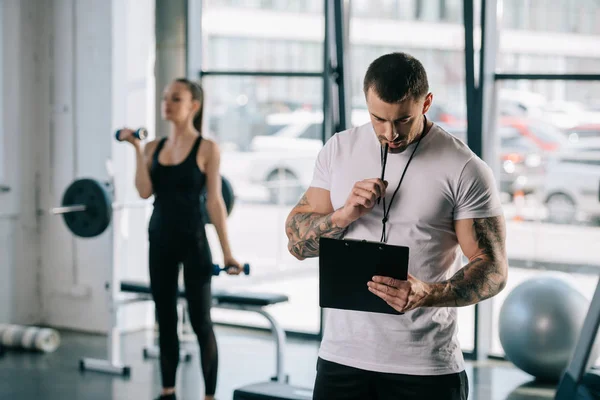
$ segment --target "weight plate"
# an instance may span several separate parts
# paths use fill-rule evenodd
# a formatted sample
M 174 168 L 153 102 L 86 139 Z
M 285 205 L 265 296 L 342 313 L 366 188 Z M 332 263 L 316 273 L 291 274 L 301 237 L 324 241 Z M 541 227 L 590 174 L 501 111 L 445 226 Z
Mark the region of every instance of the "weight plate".
M 233 209 L 235 201 L 235 197 L 231 183 L 226 178 L 222 176 L 222 194 L 225 204 L 227 212 L 229 216 Z M 200 200 L 201 202 L 201 210 L 203 221 L 207 224 L 211 224 L 208 212 L 206 209 L 206 196 L 207 198 L 206 186 L 202 191 Z
M 109 225 L 112 218 L 112 204 L 111 197 L 104 184 L 98 181 L 91 179 L 80 179 L 73 182 L 67 189 L 63 196 L 62 202 L 62 206 L 66 206 L 82 204 L 86 206 L 86 210 L 79 212 L 72 212 L 63 214 L 64 221 L 70 231 L 75 235 L 81 237 L 88 238 L 97 236 L 103 233 Z
M 148 133 L 147 129 L 143 128 L 141 128 L 136 131 L 136 137 L 141 140 L 145 140 L 147 138 L 148 134 Z

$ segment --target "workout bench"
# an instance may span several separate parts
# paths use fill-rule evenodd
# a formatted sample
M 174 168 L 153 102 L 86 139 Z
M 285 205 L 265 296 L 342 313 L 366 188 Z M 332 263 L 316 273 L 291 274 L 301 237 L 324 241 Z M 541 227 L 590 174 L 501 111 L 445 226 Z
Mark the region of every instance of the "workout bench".
M 224 291 L 217 291 L 212 294 L 213 307 L 254 312 L 262 315 L 269 321 L 275 341 L 276 365 L 276 375 L 271 379 L 282 383 L 287 381 L 287 377 L 284 372 L 284 357 L 286 336 L 284 330 L 274 318 L 265 308 L 267 306 L 287 302 L 289 298 L 285 295 L 269 293 L 254 293 L 250 292 L 244 293 L 231 293 Z M 131 368 L 120 363 L 120 347 L 119 338 L 120 334 L 117 327 L 117 314 L 120 306 L 131 303 L 152 300 L 149 284 L 144 283 L 123 281 L 120 286 L 120 292 L 134 295 L 133 297 L 119 301 L 114 300 L 111 308 L 112 324 L 108 337 L 108 350 L 109 356 L 107 360 L 85 358 L 80 360 L 80 371 L 91 370 L 116 374 L 126 376 L 130 375 Z M 185 299 L 185 292 L 180 288 L 177 296 L 181 299 Z M 144 349 L 145 356 L 148 349 Z

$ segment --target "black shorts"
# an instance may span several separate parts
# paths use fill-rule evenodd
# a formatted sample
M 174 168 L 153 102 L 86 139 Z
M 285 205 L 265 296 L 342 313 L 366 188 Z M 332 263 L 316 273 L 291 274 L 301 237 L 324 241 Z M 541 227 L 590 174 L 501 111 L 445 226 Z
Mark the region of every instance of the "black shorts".
M 317 373 L 313 393 L 313 400 L 428 400 L 467 400 L 469 391 L 466 371 L 445 375 L 423 376 L 385 373 L 367 371 L 330 362 L 319 358 L 317 362 Z

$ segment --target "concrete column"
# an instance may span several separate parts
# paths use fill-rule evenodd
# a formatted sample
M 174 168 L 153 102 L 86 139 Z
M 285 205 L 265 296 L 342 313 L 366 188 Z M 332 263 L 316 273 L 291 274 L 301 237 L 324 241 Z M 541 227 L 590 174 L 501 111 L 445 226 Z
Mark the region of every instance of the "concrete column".
M 166 85 L 174 79 L 178 77 L 186 77 L 187 73 L 187 62 L 186 58 L 187 38 L 187 0 L 156 0 L 156 21 L 155 25 L 156 45 L 156 62 L 155 66 L 156 88 L 156 137 L 162 137 L 168 135 L 168 124 L 163 121 L 160 112 L 162 93 Z

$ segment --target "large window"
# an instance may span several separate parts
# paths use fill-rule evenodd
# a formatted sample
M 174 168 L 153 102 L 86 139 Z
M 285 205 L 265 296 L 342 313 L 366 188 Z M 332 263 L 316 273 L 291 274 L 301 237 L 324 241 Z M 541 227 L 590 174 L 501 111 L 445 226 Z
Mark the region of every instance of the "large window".
M 453 36 L 462 22 L 462 1 L 442 1 L 436 0 L 417 2 L 392 1 L 380 1 L 388 12 L 387 18 L 392 18 L 400 21 L 387 21 L 387 28 L 377 27 L 378 21 L 367 21 L 363 17 L 375 18 L 375 13 L 383 12 L 381 8 L 367 6 L 372 2 L 351 1 L 350 42 L 351 76 L 350 85 L 353 111 L 355 116 L 364 115 L 365 119 L 357 118 L 356 121 L 363 123 L 368 121 L 362 83 L 366 71 L 371 61 L 384 54 L 396 51 L 403 51 L 411 54 L 422 62 L 427 72 L 431 91 L 434 95 L 433 104 L 428 114 L 429 118 L 460 138 L 465 140 L 465 87 L 464 78 L 465 74 L 463 50 L 450 48 L 443 49 L 426 45 L 426 38 L 420 38 L 415 35 L 409 36 L 401 34 L 386 36 L 374 35 L 372 29 L 380 29 L 388 33 L 401 31 L 406 24 L 400 19 L 409 18 L 415 20 L 417 26 L 425 26 L 423 21 L 438 21 L 442 20 L 455 23 L 456 25 L 432 27 L 431 37 L 448 32 Z M 469 352 L 474 350 L 474 307 L 458 308 L 459 327 L 458 334 L 462 349 Z M 412 10 L 416 13 L 409 17 L 402 15 L 408 10 Z
M 296 0 L 205 0 L 205 4 L 209 7 L 215 8 L 221 6 L 236 8 L 271 10 L 286 12 L 307 12 L 319 14 L 323 12 L 323 0 L 304 0 L 300 1 Z
M 282 71 L 321 71 L 323 67 L 323 44 L 317 41 L 296 39 L 283 40 L 276 37 L 259 38 L 247 37 L 232 37 L 220 35 L 213 35 L 209 40 L 210 46 L 207 50 L 208 56 L 206 62 L 206 67 L 215 70 Z M 321 23 L 318 18 L 314 18 L 315 22 Z
M 600 66 L 600 2 L 593 0 L 502 0 L 503 8 L 501 29 L 499 39 L 499 51 L 496 69 L 501 72 L 524 73 L 551 73 L 555 74 L 574 73 L 598 73 Z M 533 90 L 550 97 L 563 96 L 559 94 L 547 93 L 562 86 L 557 82 L 547 81 L 506 82 L 507 86 L 519 85 L 542 86 Z
M 526 30 L 531 31 L 591 34 L 600 34 L 600 29 L 598 22 L 600 15 L 600 3 L 595 0 L 503 0 L 503 28 L 507 30 Z
M 251 277 L 218 277 L 215 287 L 285 292 L 290 296 L 290 303 L 275 307 L 276 316 L 288 330 L 316 333 L 321 329 L 318 303 L 317 260 L 297 261 L 288 254 L 283 222 L 293 203 L 310 182 L 315 157 L 322 146 L 323 65 L 324 1 L 203 0 L 203 69 L 242 72 L 245 76 L 206 75 L 208 125 L 223 149 L 222 173 L 232 181 L 238 199 L 229 224 L 235 256 L 254 265 Z M 592 293 L 597 278 L 585 274 L 600 265 L 600 257 L 589 250 L 600 238 L 597 220 L 600 148 L 600 82 L 504 79 L 497 86 L 497 126 L 494 134 L 481 132 L 485 146 L 493 136 L 496 150 L 488 163 L 492 166 L 502 195 L 508 226 L 508 252 L 511 268 L 509 286 L 493 300 L 495 322 L 504 298 L 519 282 L 549 269 L 569 271 L 587 296 Z M 466 142 L 466 102 L 463 0 L 355 0 L 341 3 L 351 6 L 346 75 L 351 125 L 369 122 L 361 82 L 370 61 L 387 52 L 406 51 L 420 59 L 427 70 L 434 101 L 428 117 Z M 504 0 L 496 66 L 491 68 L 499 73 L 542 73 L 563 74 L 596 73 L 600 70 L 600 34 L 598 22 L 600 3 L 593 0 L 534 0 Z M 474 307 L 459 308 L 459 338 L 465 351 L 477 350 L 474 332 L 477 320 Z M 251 316 L 219 310 L 216 320 L 254 325 L 262 323 Z M 503 355 L 494 324 L 492 354 Z M 254 71 L 279 71 L 279 76 L 251 75 Z M 480 2 L 475 0 L 475 19 L 478 26 Z M 220 249 L 213 231 L 213 249 Z
M 290 302 L 273 311 L 287 330 L 316 333 L 320 330 L 320 311 L 318 305 L 317 260 L 296 261 L 287 251 L 283 224 L 291 206 L 310 183 L 315 158 L 322 145 L 322 114 L 323 90 L 321 78 L 256 76 L 206 76 L 203 80 L 207 93 L 208 126 L 223 150 L 222 174 L 230 179 L 236 192 L 237 204 L 229 220 L 231 240 L 236 256 L 254 266 L 251 277 L 215 279 L 215 287 L 232 287 L 256 290 L 283 291 L 290 296 Z M 406 35 L 382 36 L 371 28 L 380 28 L 377 19 L 387 18 L 391 25 L 385 29 L 395 32 L 404 20 L 423 25 L 431 34 L 429 22 L 443 22 L 449 25 L 440 29 L 459 38 L 462 15 L 462 0 L 410 1 L 378 1 L 378 8 L 360 1 L 351 1 L 349 80 L 349 121 L 353 126 L 368 122 L 362 87 L 362 79 L 370 61 L 387 52 L 402 50 L 412 53 L 425 64 L 436 100 L 428 116 L 458 135 L 464 133 L 464 57 L 460 46 L 430 49 L 425 38 L 416 41 Z M 205 0 L 203 11 L 203 70 L 240 71 L 250 75 L 253 71 L 316 72 L 323 70 L 323 45 L 324 33 L 323 2 L 307 2 L 306 14 L 291 14 L 278 7 L 285 2 Z M 461 309 L 461 340 L 466 351 L 473 349 L 473 309 Z M 260 325 L 260 318 L 218 310 L 217 320 Z M 213 248 L 218 249 L 218 242 L 213 234 Z M 314 10 L 315 3 L 319 3 L 319 13 Z
M 600 258 L 595 244 L 600 242 L 600 112 L 593 107 L 600 95 L 600 82 L 566 81 L 499 81 L 497 85 L 499 94 L 497 134 L 499 138 L 495 161 L 491 161 L 503 194 L 505 215 L 507 219 L 507 246 L 510 268 L 508 285 L 494 300 L 494 319 L 492 355 L 504 356 L 498 333 L 498 317 L 504 300 L 516 286 L 526 280 L 554 271 L 561 271 L 563 279 L 570 282 L 588 298 L 592 297 L 598 278 L 596 270 L 600 267 Z M 552 91 L 540 91 L 535 89 L 553 87 Z M 515 83 L 519 86 L 518 92 L 513 89 Z
M 207 126 L 211 134 L 218 142 L 222 151 L 221 172 L 232 184 L 236 197 L 236 204 L 228 220 L 228 230 L 234 256 L 241 262 L 250 262 L 252 275 L 235 277 L 221 276 L 213 280 L 215 289 L 284 293 L 289 296 L 289 301 L 270 310 L 286 330 L 317 335 L 320 331 L 320 309 L 318 305 L 318 263 L 315 258 L 299 262 L 288 253 L 285 220 L 290 210 L 310 184 L 316 157 L 323 145 L 323 78 L 324 4 L 322 0 L 305 2 L 287 1 L 226 1 L 206 0 L 203 9 L 203 71 L 207 72 L 202 78 L 206 93 Z M 228 310 L 213 310 L 214 319 L 219 322 L 267 327 L 261 316 Z M 216 262 L 221 256 L 217 235 L 211 226 L 211 246 Z M 305 11 L 301 15 L 290 11 Z
M 235 256 L 254 265 L 251 277 L 221 277 L 215 280 L 215 287 L 285 292 L 290 296 L 290 303 L 275 307 L 274 313 L 287 330 L 316 333 L 320 331 L 320 310 L 318 306 L 317 260 L 296 261 L 287 251 L 283 224 L 291 206 L 310 183 L 315 157 L 322 146 L 323 100 L 322 78 L 214 75 L 202 77 L 206 89 L 208 125 L 223 149 L 222 174 L 230 179 L 236 192 L 237 203 L 228 223 Z M 382 54 L 394 51 L 406 51 L 419 58 L 425 65 L 435 100 L 428 117 L 457 135 L 464 135 L 465 112 L 464 63 L 463 50 L 451 40 L 461 41 L 462 0 L 378 1 L 377 7 L 357 0 L 351 2 L 350 41 L 348 62 L 349 122 L 356 126 L 369 121 L 362 91 L 362 80 L 369 63 Z M 293 14 L 278 7 L 283 2 L 216 0 L 205 0 L 203 11 L 203 70 L 238 71 L 251 75 L 253 71 L 314 72 L 323 71 L 324 3 L 319 1 L 319 13 L 314 10 L 316 2 L 306 2 L 308 13 Z M 474 308 L 460 309 L 460 335 L 463 348 L 468 351 L 474 348 Z M 261 325 L 259 317 L 215 309 L 216 321 Z M 416 27 L 430 36 L 401 34 Z M 431 37 L 446 38 L 440 45 L 431 46 Z M 214 231 L 212 248 L 219 249 Z
M 462 19 L 462 0 L 352 0 L 351 4 L 353 16 L 360 18 L 407 20 L 435 22 L 443 22 L 460 23 Z

